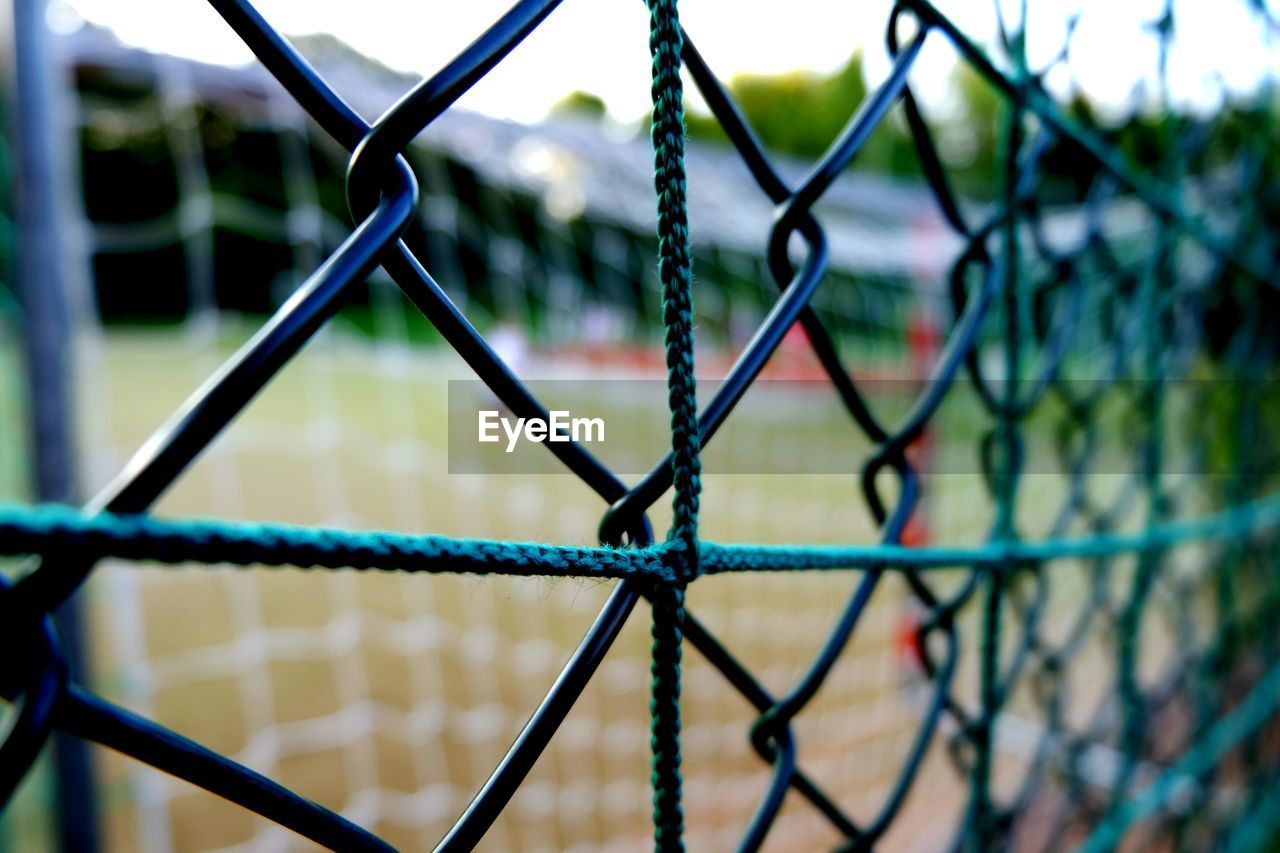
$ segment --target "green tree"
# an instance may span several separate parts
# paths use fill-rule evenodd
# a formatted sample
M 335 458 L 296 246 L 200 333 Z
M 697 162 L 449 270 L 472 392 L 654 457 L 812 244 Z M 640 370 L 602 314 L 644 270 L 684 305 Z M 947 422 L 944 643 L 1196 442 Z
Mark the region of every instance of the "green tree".
M 765 145 L 773 152 L 810 159 L 821 156 L 868 94 L 861 53 L 855 52 L 843 66 L 829 75 L 807 70 L 797 70 L 778 75 L 741 74 L 731 78 L 728 88 L 749 124 Z M 891 121 L 881 125 L 856 160 L 860 166 L 876 171 L 898 173 L 910 171 L 909 140 L 899 123 Z M 728 141 L 714 116 L 692 110 L 686 120 L 691 138 L 722 142 Z
M 604 100 L 596 94 L 580 90 L 576 90 L 563 97 L 552 106 L 551 111 L 553 115 L 562 115 L 580 116 L 596 120 L 602 119 L 606 113 L 606 106 Z

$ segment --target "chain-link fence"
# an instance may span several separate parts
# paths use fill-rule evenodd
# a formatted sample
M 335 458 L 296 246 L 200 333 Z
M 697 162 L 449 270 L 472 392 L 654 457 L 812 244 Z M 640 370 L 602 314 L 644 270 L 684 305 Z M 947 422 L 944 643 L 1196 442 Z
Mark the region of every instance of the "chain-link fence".
M 640 143 L 592 155 L 550 129 L 532 142 L 447 109 L 555 8 L 521 2 L 449 65 L 370 124 L 247 3 L 212 4 L 349 160 L 347 199 L 330 191 L 332 147 L 314 136 L 289 102 L 252 103 L 262 131 L 219 131 L 261 80 L 200 87 L 201 68 L 161 63 L 131 111 L 96 110 L 104 63 L 82 63 L 80 111 L 98 316 L 116 322 L 132 313 L 183 320 L 183 335 L 204 343 L 228 333 L 210 320 L 225 311 L 274 313 L 82 513 L 9 507 L 3 549 L 43 561 L 3 593 L 14 643 L 35 650 L 4 675 L 15 717 L 4 749 L 6 793 L 52 727 L 114 747 L 333 848 L 379 846 L 357 823 L 390 825 L 397 845 L 470 849 L 493 828 L 509 834 L 498 846 L 595 844 L 635 836 L 633 789 L 605 790 L 625 768 L 643 774 L 626 749 L 607 765 L 566 761 L 538 790 L 556 803 L 518 810 L 559 825 L 537 837 L 497 820 L 575 705 L 594 701 L 594 732 L 585 739 L 603 753 L 635 732 L 610 726 L 617 704 L 585 696 L 641 597 L 663 601 L 688 584 L 689 609 L 655 608 L 658 627 L 682 629 L 692 654 L 683 709 L 672 703 L 679 634 L 656 632 L 655 787 L 662 846 L 674 846 L 680 798 L 670 749 L 678 709 L 690 783 L 686 804 L 692 846 L 1264 847 L 1274 839 L 1276 590 L 1270 389 L 1276 335 L 1274 94 L 1267 79 L 1207 117 L 1177 107 L 1168 80 L 1181 10 L 1168 5 L 1149 21 L 1159 50 L 1142 119 L 1117 128 L 1047 93 L 1055 69 L 1070 60 L 1073 29 L 1059 52 L 1037 67 L 1027 47 L 1036 12 L 1001 17 L 996 56 L 990 56 L 924 0 L 898 3 L 887 21 L 892 68 L 806 174 L 777 166 L 686 39 L 682 61 L 748 173 L 766 213 L 756 217 L 738 179 L 706 183 L 717 191 L 700 207 L 698 169 L 727 169 L 723 157 L 688 156 L 699 347 L 733 352 L 696 423 L 710 449 L 765 365 L 784 363 L 797 324 L 806 347 L 802 377 L 823 376 L 863 444 L 846 475 L 815 501 L 803 488 L 772 485 L 755 514 L 709 477 L 696 562 L 653 543 L 647 516 L 688 463 L 654 459 L 652 471 L 631 486 L 577 443 L 546 445 L 606 506 L 599 534 L 608 547 L 520 546 L 506 538 L 576 541 L 544 523 L 512 524 L 530 494 L 483 491 L 483 503 L 502 501 L 458 535 L 483 539 L 360 533 L 343 434 L 392 429 L 378 438 L 412 456 L 413 425 L 425 419 L 397 397 L 403 386 L 367 389 L 351 355 L 393 352 L 410 373 L 425 366 L 386 342 L 386 328 L 433 330 L 396 333 L 407 344 L 442 338 L 508 409 L 524 417 L 546 416 L 522 379 L 525 351 L 574 339 L 584 362 L 626 342 L 630 358 L 657 351 L 656 333 L 682 324 L 664 311 L 644 223 L 652 194 L 624 171 L 650 157 Z M 179 611 L 165 641 L 153 633 L 106 667 L 143 666 L 147 644 L 171 644 L 171 658 L 147 666 L 151 716 L 223 675 L 228 648 L 242 671 L 327 654 L 335 686 L 304 696 L 315 675 L 237 676 L 247 731 L 272 733 L 200 747 L 67 681 L 47 615 L 103 557 L 618 579 L 567 666 L 518 733 L 476 711 L 528 712 L 532 650 L 471 695 L 478 669 L 505 667 L 502 630 L 471 635 L 454 654 L 423 625 L 375 628 L 348 610 L 359 597 L 374 612 L 440 606 L 444 588 L 357 587 L 354 580 L 238 578 L 207 654 L 179 639 L 201 621 Z M 301 376 L 279 411 L 301 409 L 259 447 L 252 465 L 315 441 L 313 492 L 331 496 L 316 514 L 295 493 L 297 474 L 242 482 L 216 467 L 191 472 L 243 502 L 220 513 L 328 524 L 328 529 L 137 520 L 276 373 Z M 908 81 L 926 43 L 947 42 L 1001 102 L 996 184 L 988 199 L 951 190 L 955 168 L 938 146 Z M 848 167 L 878 127 L 899 121 L 928 189 L 874 190 L 848 181 Z M 427 765 L 476 762 L 477 756 L 439 738 L 455 708 L 467 728 L 516 741 L 469 805 L 430 789 L 470 776 Z M 285 764 L 337 730 L 375 738 L 387 703 L 418 765 L 387 791 L 396 745 L 336 748 L 336 763 Z M 112 163 L 128 144 L 159 146 L 174 198 L 161 211 L 129 210 L 136 151 Z M 422 681 L 422 661 L 442 670 L 391 701 L 366 701 L 396 670 L 369 663 L 369 647 L 418 646 L 410 680 Z M 891 424 L 874 396 L 874 378 L 917 352 L 925 378 Z M 163 609 L 166 572 L 137 587 L 135 567 L 111 568 L 103 610 L 150 597 Z M 136 343 L 110 353 L 122 374 L 200 371 L 218 346 L 177 367 Z M 232 166 L 250 145 L 279 158 L 279 191 L 237 180 Z M 322 588 L 326 626 L 295 633 L 287 606 L 271 615 L 270 595 L 292 600 Z M 616 200 L 549 170 L 558 151 L 591 162 L 594 155 Z M 779 572 L 737 601 L 760 625 L 739 625 L 720 599 L 737 571 Z M 172 794 L 155 795 L 138 826 L 144 842 L 170 837 Z M 867 637 L 897 668 L 889 677 L 846 667 Z M 823 624 L 789 606 L 779 590 L 810 589 L 829 601 Z M 432 492 L 373 526 L 422 530 Z M 285 789 L 243 765 L 280 768 L 341 816 Z M 289 708 L 323 694 L 340 726 L 323 729 Z M 161 383 L 100 404 L 126 408 L 144 423 Z M 718 715 L 718 697 L 734 692 L 759 714 L 747 726 Z M 943 325 L 937 347 L 912 350 L 915 315 Z M 768 775 L 720 754 L 734 736 L 756 753 Z M 612 670 L 612 694 L 644 689 L 643 669 Z M 489 613 L 492 624 L 547 604 L 526 596 Z M 370 350 L 324 337 L 337 321 L 375 343 Z M 932 218 L 912 233 L 898 210 L 929 200 Z M 524 149 L 511 176 L 476 152 Z M 1265 6 L 1249 7 L 1261 45 L 1276 28 Z M 805 507 L 766 533 L 759 520 L 787 503 Z M 187 287 L 129 291 L 128 281 L 175 277 Z M 550 488 L 550 500 L 587 514 L 589 504 Z M 929 445 L 967 448 L 968 469 Z M 856 206 L 870 206 L 881 231 L 859 226 Z M 600 824 L 586 833 L 564 828 L 583 812 Z M 683 363 L 690 340 L 678 336 L 667 350 Z M 360 225 L 349 234 L 339 223 L 347 202 Z M 811 546 L 718 544 L 809 539 Z M 828 514 L 824 530 L 790 518 Z

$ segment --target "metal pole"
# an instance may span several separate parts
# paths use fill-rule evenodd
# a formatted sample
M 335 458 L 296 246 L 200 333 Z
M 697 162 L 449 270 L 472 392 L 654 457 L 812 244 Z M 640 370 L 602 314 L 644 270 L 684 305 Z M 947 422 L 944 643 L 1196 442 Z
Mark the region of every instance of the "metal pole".
M 72 173 L 67 139 L 58 112 L 59 100 L 69 84 L 52 51 L 46 20 L 48 0 L 13 0 L 14 118 L 11 137 L 15 148 L 15 196 L 19 238 L 17 246 L 17 287 L 23 308 L 33 493 L 38 501 L 72 502 L 77 496 L 75 423 L 73 413 L 71 300 L 68 285 L 65 224 L 68 212 L 58 209 L 67 196 L 63 183 Z M 98 842 L 91 757 L 85 741 L 58 732 L 54 741 L 58 838 L 61 851 L 96 851 Z M 84 677 L 84 635 L 78 599 L 73 596 L 55 614 L 73 679 Z

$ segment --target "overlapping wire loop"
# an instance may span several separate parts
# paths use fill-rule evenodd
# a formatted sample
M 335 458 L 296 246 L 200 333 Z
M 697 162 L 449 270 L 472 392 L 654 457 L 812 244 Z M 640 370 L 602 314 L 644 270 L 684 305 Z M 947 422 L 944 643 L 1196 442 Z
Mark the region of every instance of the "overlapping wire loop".
M 0 802 L 8 798 L 54 726 L 104 744 L 245 806 L 319 843 L 339 849 L 386 849 L 373 835 L 255 773 L 69 684 L 48 614 L 77 589 L 104 554 L 146 559 L 621 577 L 580 646 L 494 773 L 439 846 L 461 851 L 475 847 L 542 752 L 642 596 L 654 605 L 654 838 L 661 849 L 680 849 L 679 680 L 682 641 L 691 643 L 759 712 L 748 736 L 772 777 L 739 843 L 747 851 L 762 845 L 790 791 L 812 804 L 852 849 L 870 849 L 889 831 L 946 721 L 950 757 L 970 782 L 970 801 L 953 843 L 975 848 L 1012 843 L 1018 816 L 1042 798 L 1050 771 L 1069 794 L 1042 840 L 1048 846 L 1068 829 L 1101 824 L 1101 846 L 1165 804 L 1159 797 L 1130 806 L 1130 790 L 1154 750 L 1149 720 L 1165 704 L 1196 700 L 1192 730 L 1173 769 L 1200 782 L 1190 795 L 1204 812 L 1212 810 L 1212 774 L 1232 745 L 1255 734 L 1278 702 L 1276 678 L 1255 676 L 1245 698 L 1217 699 L 1185 673 L 1228 670 L 1276 645 L 1234 615 L 1243 577 L 1259 578 L 1265 603 L 1276 603 L 1279 585 L 1267 579 L 1278 507 L 1245 488 L 1231 494 L 1235 510 L 1199 525 L 1176 526 L 1170 489 L 1160 471 L 1161 379 L 1180 359 L 1177 301 L 1204 297 L 1195 284 L 1229 275 L 1268 288 L 1254 256 L 1239 250 L 1261 216 L 1243 217 L 1239 238 L 1224 242 L 1168 194 L 1173 166 L 1153 180 L 1133 172 L 1094 134 L 1063 116 L 1025 64 L 1019 31 L 1004 31 L 1014 70 L 1005 74 L 927 0 L 900 0 L 887 23 L 892 69 L 799 184 L 784 180 L 724 87 L 679 27 L 674 0 L 651 0 L 657 192 L 674 449 L 630 487 L 578 443 L 549 443 L 546 448 L 603 498 L 599 549 L 143 520 L 139 517 L 337 310 L 346 290 L 380 265 L 514 414 L 546 418 L 544 407 L 478 333 L 401 239 L 419 200 L 404 148 L 554 11 L 559 0 L 520 1 L 455 59 L 409 92 L 373 124 L 356 114 L 247 0 L 209 1 L 318 125 L 350 152 L 347 192 L 355 230 L 250 341 L 169 421 L 83 515 L 52 510 L 0 514 L 4 553 L 39 553 L 40 564 L 0 595 L 4 647 L 30 651 L 0 668 L 0 693 L 21 707 L 0 751 Z M 885 424 L 842 361 L 834 335 L 809 303 L 828 265 L 828 241 L 815 205 L 899 104 L 942 218 L 961 244 L 948 277 L 955 318 L 918 398 L 898 424 Z M 698 459 L 794 324 L 800 323 L 852 422 L 876 445 L 859 474 L 863 496 L 880 530 L 878 546 L 812 549 L 714 545 L 697 539 Z M 888 573 L 899 573 L 926 614 L 916 630 L 931 697 L 895 781 L 874 814 L 855 820 L 801 768 L 794 721 L 823 686 Z M 688 232 L 684 203 L 681 61 L 776 215 L 765 246 L 778 297 L 714 395 L 698 410 L 694 392 Z M 810 666 L 784 695 L 772 695 L 684 605 L 684 588 L 702 575 L 726 571 L 840 568 L 862 571 Z M 910 451 L 959 381 L 966 378 L 994 422 L 979 451 L 996 518 L 986 548 L 912 550 L 901 545 L 923 488 Z M 1005 98 L 999 199 L 987 210 L 963 202 L 954 189 L 907 78 L 929 38 L 945 38 Z M 1139 679 L 1141 622 L 1153 595 L 1185 602 L 1199 593 L 1189 580 L 1162 570 L 1168 552 L 1188 542 L 1215 543 L 1221 562 L 1253 567 L 1214 581 L 1225 628 L 1208 650 L 1191 644 L 1155 692 Z M 1020 541 L 1016 497 L 1025 454 L 1021 431 L 1028 416 L 1050 397 L 1066 411 L 1057 451 L 1071 485 L 1044 544 Z M 1117 635 L 1120 721 L 1100 715 L 1084 733 L 1069 727 L 1068 663 L 1103 623 Z M 1146 428 L 1137 446 L 1144 465 L 1111 502 L 1101 504 L 1086 485 L 1099 435 L 1100 400 L 1125 392 Z M 1096 171 L 1072 240 L 1050 235 L 1036 190 L 1047 150 L 1064 140 L 1091 159 Z M 1027 681 L 1047 721 L 1014 796 L 996 797 L 992 785 L 1000 711 Z M 1056 639 L 1045 630 L 1052 585 L 1045 565 L 1057 557 L 1086 561 L 1090 586 Z M 1124 193 L 1154 212 L 1155 246 L 1137 269 L 1107 225 L 1112 203 Z M 1067 354 L 1087 315 L 1110 328 L 1100 378 L 1082 387 L 1067 376 Z M 961 611 L 975 602 L 979 611 L 979 689 L 973 702 L 960 698 Z M 1118 732 L 1119 769 L 1100 785 L 1083 765 L 1108 732 Z M 1239 338 L 1248 365 L 1275 339 L 1275 318 L 1254 316 Z M 674 486 L 675 525 L 657 545 L 645 513 Z M 1264 838 L 1270 798 L 1251 785 L 1237 813 Z M 1209 264 L 1194 278 L 1169 268 L 1178 242 L 1195 242 Z M 1225 831 L 1219 822 L 1197 829 L 1185 806 L 1170 819 L 1183 841 Z M 1143 533 L 1120 538 L 1121 523 L 1141 497 L 1146 501 Z M 1250 772 L 1274 781 L 1280 762 L 1261 749 Z M 1137 564 L 1118 593 L 1112 567 L 1131 556 Z M 937 567 L 955 568 L 959 584 L 935 581 Z M 1165 774 L 1149 790 L 1180 790 Z

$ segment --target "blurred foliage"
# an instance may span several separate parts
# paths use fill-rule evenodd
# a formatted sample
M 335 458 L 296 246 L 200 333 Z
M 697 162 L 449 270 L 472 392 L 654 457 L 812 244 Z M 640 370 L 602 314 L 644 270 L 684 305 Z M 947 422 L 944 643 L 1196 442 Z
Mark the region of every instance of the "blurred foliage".
M 558 101 L 552 108 L 552 115 L 571 115 L 582 116 L 598 120 L 604 118 L 607 112 L 605 101 L 601 97 L 585 91 L 578 90 L 570 93 Z
M 818 158 L 836 138 L 854 110 L 868 96 L 862 54 L 855 52 L 842 67 L 827 76 L 808 70 L 797 70 L 778 75 L 741 74 L 731 78 L 729 89 L 744 116 L 760 138 L 771 150 L 807 159 Z M 902 122 L 890 120 L 878 128 L 855 161 L 859 167 L 871 171 L 901 174 L 911 161 L 910 141 Z M 687 119 L 690 137 L 728 142 L 715 117 L 694 110 Z
M 1280 266 L 1280 248 L 1272 237 L 1280 228 L 1280 154 L 1274 117 L 1280 113 L 1280 97 L 1271 86 L 1248 96 L 1226 97 L 1218 110 L 1198 114 L 1139 108 L 1118 119 L 1105 121 L 1091 102 L 1078 91 L 1058 106 L 1069 121 L 1101 138 L 1131 168 L 1167 186 L 1180 186 L 1201 219 L 1206 213 L 1226 225 L 1235 214 L 1240 217 L 1230 249 L 1239 255 L 1253 254 L 1258 269 Z M 828 75 L 799 70 L 773 76 L 742 75 L 732 78 L 728 88 L 754 131 L 771 151 L 812 161 L 818 158 L 869 94 L 861 55 L 856 52 L 843 67 Z M 950 180 L 958 190 L 974 200 L 989 199 L 999 191 L 1000 130 L 1007 99 L 969 64 L 961 62 L 952 71 L 951 103 L 926 115 Z M 1280 317 L 1280 290 L 1242 279 L 1238 269 L 1219 263 L 1202 290 L 1200 307 L 1209 351 L 1220 357 L 1241 346 L 1240 327 L 1254 324 L 1257 316 Z M 1039 204 L 1077 204 L 1083 202 L 1102 169 L 1093 155 L 1071 140 L 1060 136 L 1051 138 L 1040 154 Z M 922 178 L 918 158 L 899 105 L 873 134 L 851 168 L 913 179 Z M 689 137 L 717 144 L 729 144 L 723 130 L 713 116 L 693 110 L 688 117 Z M 1269 351 L 1250 355 L 1271 364 L 1280 359 L 1274 333 L 1249 335 L 1253 348 Z
M 1202 116 L 1136 110 L 1117 121 L 1105 122 L 1087 98 L 1077 92 L 1059 106 L 1072 121 L 1099 134 L 1136 168 L 1148 171 L 1171 155 L 1185 158 L 1187 172 L 1202 173 L 1232 166 L 1242 148 L 1263 141 L 1277 158 L 1270 118 L 1280 107 L 1280 103 L 1249 103 L 1228 99 L 1218 111 Z M 775 75 L 739 74 L 727 86 L 751 127 L 769 151 L 806 160 L 818 159 L 869 94 L 862 55 L 856 51 L 843 66 L 828 75 L 802 69 Z M 958 63 L 952 73 L 949 103 L 925 115 L 934 130 L 941 158 L 957 188 L 974 198 L 990 198 L 998 185 L 998 134 L 1005 97 L 967 63 Z M 851 167 L 855 169 L 910 178 L 920 177 L 918 159 L 900 105 L 874 133 Z M 1042 155 L 1049 199 L 1066 203 L 1079 201 L 1099 171 L 1095 158 L 1070 141 L 1056 140 Z M 686 118 L 690 138 L 726 146 L 730 143 L 714 116 L 692 107 Z M 606 110 L 602 98 L 580 90 L 563 98 L 554 112 L 602 119 Z M 1273 161 L 1262 171 L 1269 176 L 1280 174 Z M 1167 134 L 1179 140 L 1172 151 L 1162 138 Z M 1280 186 L 1273 180 L 1264 187 Z

